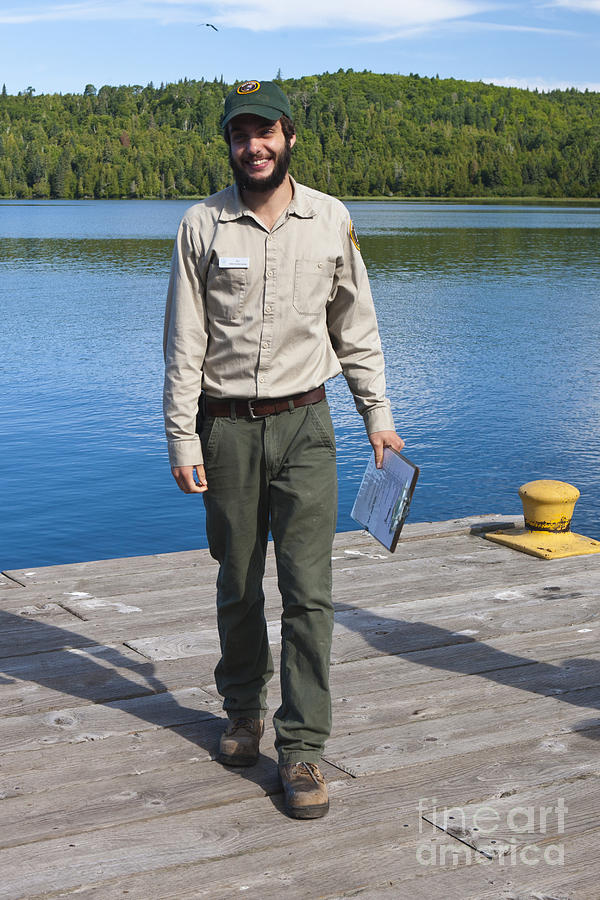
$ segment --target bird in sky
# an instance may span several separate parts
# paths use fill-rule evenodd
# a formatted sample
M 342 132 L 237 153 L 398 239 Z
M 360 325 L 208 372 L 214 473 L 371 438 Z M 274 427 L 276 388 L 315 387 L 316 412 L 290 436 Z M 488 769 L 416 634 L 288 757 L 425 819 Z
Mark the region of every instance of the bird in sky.
M 205 25 L 206 27 L 210 27 L 214 29 L 216 31 L 218 31 L 218 27 L 217 29 L 213 24 L 209 23 L 200 23 L 202 24 L 197 27 L 201 27 L 201 25 Z

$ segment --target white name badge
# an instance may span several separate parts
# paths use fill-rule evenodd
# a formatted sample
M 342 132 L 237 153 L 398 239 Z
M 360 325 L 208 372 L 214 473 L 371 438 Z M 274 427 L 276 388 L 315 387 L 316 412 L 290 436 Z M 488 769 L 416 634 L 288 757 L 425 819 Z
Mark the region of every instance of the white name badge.
M 219 268 L 240 268 L 245 269 L 249 268 L 249 258 L 237 257 L 219 257 Z

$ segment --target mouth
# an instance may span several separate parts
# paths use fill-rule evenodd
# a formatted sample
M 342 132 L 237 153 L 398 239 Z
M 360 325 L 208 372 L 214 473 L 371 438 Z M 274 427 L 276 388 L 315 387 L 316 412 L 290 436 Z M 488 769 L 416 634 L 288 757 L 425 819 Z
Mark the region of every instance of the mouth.
M 271 162 L 271 158 L 262 158 L 258 159 L 245 160 L 244 165 L 251 171 L 255 172 L 259 172 L 264 170 L 268 167 Z

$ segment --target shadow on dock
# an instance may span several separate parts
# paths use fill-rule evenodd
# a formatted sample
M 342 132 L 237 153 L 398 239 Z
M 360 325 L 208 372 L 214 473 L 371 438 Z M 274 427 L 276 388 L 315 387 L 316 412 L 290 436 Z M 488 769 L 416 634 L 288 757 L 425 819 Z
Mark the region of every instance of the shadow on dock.
M 114 647 L 105 648 L 73 631 L 0 610 L 0 628 L 5 637 L 15 632 L 14 656 L 0 662 L 0 683 L 27 681 L 92 703 L 125 710 L 130 714 L 158 727 L 174 728 L 191 723 L 198 725 L 193 734 L 184 736 L 212 756 L 225 718 L 209 711 L 182 706 L 168 688 L 155 674 L 155 664 L 146 661 L 137 663 Z M 589 689 L 600 685 L 600 662 L 593 659 L 578 658 L 565 660 L 561 665 L 555 665 L 500 650 L 470 636 L 456 633 L 425 622 L 414 622 L 386 618 L 348 604 L 336 604 L 336 614 L 352 612 L 343 616 L 345 627 L 356 632 L 378 652 L 421 665 L 463 675 L 474 674 L 499 684 L 587 709 L 600 709 L 600 697 L 589 694 Z M 240 774 L 259 784 L 264 777 L 260 770 L 241 769 Z M 142 700 L 150 695 L 165 695 L 159 709 Z M 118 668 L 127 669 L 144 679 L 145 685 L 119 673 Z M 577 724 L 577 730 L 600 725 L 600 718 L 587 720 Z M 103 650 L 110 651 L 110 660 L 100 664 L 92 656 Z M 57 675 L 63 653 L 66 675 Z M 206 692 L 206 707 L 216 704 L 215 698 Z M 51 650 L 53 665 L 45 664 L 45 658 Z M 461 647 L 470 646 L 469 654 L 461 654 Z M 533 666 L 537 667 L 533 680 L 528 670 Z M 477 665 L 473 661 L 473 647 L 477 652 Z M 389 648 L 391 635 L 394 648 Z
M 112 645 L 104 646 L 84 638 L 76 632 L 0 610 L 0 632 L 6 637 L 15 632 L 14 652 L 12 656 L 0 660 L 0 684 L 23 682 L 35 683 L 47 689 L 126 713 L 159 728 L 172 730 L 214 758 L 220 734 L 226 722 L 225 715 L 216 715 L 209 710 L 182 705 L 167 686 L 155 674 L 155 664 L 146 661 L 137 663 Z M 269 795 L 280 790 L 275 766 L 270 760 L 262 759 L 263 764 L 252 768 L 235 768 L 236 773 L 259 786 Z M 67 711 L 54 707 L 41 712 L 49 724 L 62 728 L 72 726 L 80 706 Z M 221 705 L 211 695 L 198 688 L 196 693 L 205 694 L 207 707 Z M 145 684 L 136 681 L 119 672 L 119 668 L 129 669 L 133 675 L 141 676 Z M 94 661 L 94 655 L 110 656 L 110 664 Z M 84 734 L 72 736 L 75 742 L 93 739 Z M 160 697 L 161 703 L 154 705 L 146 701 L 153 696 Z M 3 718 L 5 722 L 20 714 L 15 712 Z M 30 641 L 22 634 L 25 622 Z M 47 656 L 52 653 L 52 665 L 47 664 Z M 56 675 L 61 669 L 69 674 Z
M 422 621 L 416 622 L 388 618 L 346 603 L 336 603 L 336 613 L 353 612 L 350 616 L 344 617 L 344 626 L 357 633 L 379 653 L 385 652 L 391 636 L 402 632 L 401 641 L 394 640 L 395 648 L 388 652 L 390 657 L 398 657 L 414 663 L 460 675 L 476 675 L 498 684 L 584 708 L 600 710 L 600 692 L 596 692 L 593 697 L 586 696 L 590 689 L 600 686 L 600 661 L 581 657 L 567 659 L 559 666 L 500 650 L 470 636 L 453 632 Z M 600 725 L 600 718 L 591 718 L 576 723 L 572 728 L 579 731 Z M 478 663 L 474 668 L 472 652 L 461 657 L 460 648 L 467 645 L 478 650 Z M 536 668 L 535 679 L 527 678 L 532 665 Z M 416 655 L 428 651 L 426 659 L 417 659 Z M 600 734 L 589 734 L 590 739 L 600 740 Z M 406 644 L 406 649 L 397 649 L 398 643 Z M 585 681 L 582 687 L 582 673 Z

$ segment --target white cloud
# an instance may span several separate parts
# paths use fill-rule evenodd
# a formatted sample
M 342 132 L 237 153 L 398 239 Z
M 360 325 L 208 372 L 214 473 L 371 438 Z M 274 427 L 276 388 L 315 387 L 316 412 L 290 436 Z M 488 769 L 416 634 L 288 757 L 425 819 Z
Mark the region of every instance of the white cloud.
M 555 0 L 551 5 L 579 11 L 600 13 L 600 0 Z
M 504 76 L 500 77 L 483 77 L 481 81 L 501 86 L 521 88 L 531 90 L 536 89 L 540 91 L 565 90 L 574 87 L 581 91 L 589 90 L 595 92 L 600 92 L 600 82 L 577 83 L 564 80 L 558 81 L 549 81 L 541 76 L 524 77 L 520 76 Z
M 279 0 L 222 0 L 218 17 L 224 24 L 254 30 L 268 30 L 287 27 L 361 27 L 369 30 L 411 28 L 461 18 L 491 9 L 492 3 L 475 0 L 422 0 L 418 4 L 411 0 L 336 0 L 304 0 L 300 3 L 285 4 Z
M 326 0 L 304 0 L 300 3 L 285 3 L 280 0 L 221 0 L 217 3 L 194 0 L 83 0 L 77 3 L 50 3 L 40 2 L 0 9 L 0 24 L 21 24 L 39 21 L 152 20 L 162 23 L 173 22 L 199 23 L 209 21 L 223 28 L 233 27 L 256 31 L 266 31 L 292 27 L 315 28 L 362 28 L 366 31 L 379 31 L 383 29 L 413 29 L 459 19 L 490 10 L 499 4 L 487 0 L 420 0 L 419 4 L 411 0 Z
M 572 30 L 523 25 L 519 24 L 510 24 L 487 22 L 481 22 L 469 21 L 460 26 L 464 29 L 473 30 L 508 31 L 511 32 L 520 32 L 577 37 L 582 35 Z
M 519 24 L 510 24 L 480 21 L 470 19 L 448 20 L 436 22 L 438 33 L 464 33 L 472 31 L 487 31 L 494 32 L 501 31 L 523 33 L 531 33 L 545 35 L 556 35 L 566 37 L 581 37 L 582 33 L 562 28 L 552 28 Z M 374 42 L 383 42 L 394 40 L 412 38 L 431 30 L 429 23 L 399 30 L 394 29 L 376 33 L 367 34 L 355 39 L 357 43 Z

